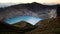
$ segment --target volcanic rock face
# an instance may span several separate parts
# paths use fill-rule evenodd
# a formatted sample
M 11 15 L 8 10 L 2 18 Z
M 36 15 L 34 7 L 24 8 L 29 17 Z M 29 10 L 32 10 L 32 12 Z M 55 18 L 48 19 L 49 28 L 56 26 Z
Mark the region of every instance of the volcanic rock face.
M 57 16 L 60 16 L 60 5 L 56 5 L 58 6 L 57 9 Z
M 33 4 L 23 4 L 11 6 L 12 7 L 2 8 L 0 10 L 0 18 L 4 20 L 8 19 L 19 16 L 33 16 L 46 19 L 46 18 L 50 18 L 54 17 L 55 19 L 56 15 L 56 7 L 52 6 L 54 7 L 50 6 L 48 6 L 36 3 L 31 3 Z M 53 10 L 53 14 L 51 14 L 52 12 Z

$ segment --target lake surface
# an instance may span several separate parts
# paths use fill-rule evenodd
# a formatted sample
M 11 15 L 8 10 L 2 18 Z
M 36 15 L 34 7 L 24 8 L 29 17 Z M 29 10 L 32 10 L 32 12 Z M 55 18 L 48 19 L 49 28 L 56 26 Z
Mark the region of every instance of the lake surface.
M 17 23 L 21 21 L 25 21 L 33 25 L 34 25 L 41 20 L 43 19 L 41 18 L 30 16 L 18 16 L 20 17 L 16 17 L 6 20 L 7 23 L 12 24 Z

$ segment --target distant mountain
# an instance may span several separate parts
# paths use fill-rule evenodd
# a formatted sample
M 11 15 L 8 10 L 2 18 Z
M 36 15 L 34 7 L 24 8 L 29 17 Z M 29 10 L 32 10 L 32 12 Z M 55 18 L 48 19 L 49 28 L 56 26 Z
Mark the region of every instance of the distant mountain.
M 52 15 L 47 13 L 52 12 L 52 10 L 55 12 L 57 8 L 57 6 L 55 5 L 45 5 L 34 2 L 32 3 L 22 4 L 14 5 L 4 8 L 0 8 L 0 18 L 4 19 L 4 20 L 8 19 L 19 16 L 33 16 L 42 18 L 46 19 L 44 18 L 50 18 L 51 16 L 49 15 Z M 52 13 L 54 14 L 54 18 L 56 13 Z
M 10 7 L 17 8 L 22 8 L 20 9 L 24 8 L 28 8 L 33 9 L 38 8 L 36 10 L 40 8 L 41 9 L 45 8 L 49 8 L 52 9 L 57 7 L 57 5 L 45 5 L 38 3 L 34 2 L 32 3 L 20 4 L 10 6 Z M 7 8 L 8 8 L 8 7 L 7 6 Z
M 19 22 L 11 25 L 18 27 L 20 30 L 25 31 L 29 31 L 34 29 L 36 27 L 31 24 L 25 21 L 21 21 Z
M 35 29 L 30 31 L 31 32 L 27 32 L 24 34 L 60 34 L 60 17 L 56 17 L 58 18 L 53 19 L 55 18 L 43 20 L 39 22 L 35 25 L 37 27 Z

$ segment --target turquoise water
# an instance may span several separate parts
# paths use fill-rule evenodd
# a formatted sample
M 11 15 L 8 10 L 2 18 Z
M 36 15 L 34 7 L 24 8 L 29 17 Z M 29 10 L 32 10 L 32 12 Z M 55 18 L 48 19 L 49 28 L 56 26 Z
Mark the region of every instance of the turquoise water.
M 12 24 L 19 22 L 23 20 L 33 25 L 34 25 L 41 20 L 43 19 L 41 18 L 30 16 L 20 16 L 18 17 L 17 17 L 6 20 L 7 23 Z

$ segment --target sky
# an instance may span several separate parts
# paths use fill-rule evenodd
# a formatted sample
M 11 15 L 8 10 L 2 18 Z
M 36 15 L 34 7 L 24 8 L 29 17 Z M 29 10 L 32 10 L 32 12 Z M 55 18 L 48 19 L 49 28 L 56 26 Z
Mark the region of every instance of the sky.
M 41 20 L 43 19 L 41 18 L 30 16 L 19 16 L 21 17 L 17 17 L 6 20 L 6 23 L 11 24 L 17 23 L 21 21 L 25 21 L 33 25 L 34 25 Z
M 36 2 L 44 4 L 60 4 L 60 0 L 0 0 L 0 3 L 14 3 L 15 4 L 26 3 Z
M 45 5 L 53 5 L 60 4 L 60 0 L 0 0 L 0 8 L 9 7 L 9 6 L 18 4 L 25 3 L 30 3 L 35 2 Z

